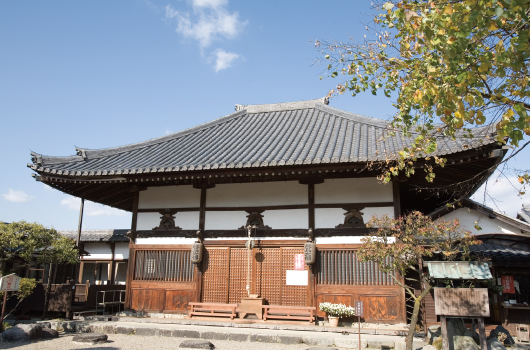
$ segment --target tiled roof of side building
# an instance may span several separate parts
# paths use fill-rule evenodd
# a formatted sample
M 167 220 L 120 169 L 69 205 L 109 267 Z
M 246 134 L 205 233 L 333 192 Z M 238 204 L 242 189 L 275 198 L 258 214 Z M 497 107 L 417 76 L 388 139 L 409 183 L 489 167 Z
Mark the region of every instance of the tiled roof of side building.
M 229 115 L 183 131 L 138 143 L 119 147 L 95 150 L 77 148 L 77 156 L 61 157 L 50 157 L 32 153 L 33 164 L 27 166 L 40 173 L 74 176 L 95 176 L 171 172 L 231 168 L 243 168 L 330 163 L 351 163 L 384 160 L 404 147 L 412 143 L 412 139 L 403 137 L 401 133 L 383 138 L 387 134 L 389 121 L 362 116 L 327 106 L 327 99 L 312 100 L 264 105 L 236 106 L 236 112 Z M 494 129 L 488 126 L 474 129 L 474 138 L 455 138 L 440 137 L 437 155 L 445 155 L 471 149 L 495 142 Z
M 524 204 L 523 206 L 522 204 L 522 209 L 521 211 L 517 213 L 517 219 L 524 221 L 530 224 L 530 204 Z
M 93 242 L 129 242 L 129 238 L 126 233 L 131 230 L 125 229 L 110 229 L 108 230 L 82 230 L 80 242 L 86 242 L 84 243 Z M 75 240 L 77 238 L 78 230 L 68 230 L 66 231 L 59 231 L 59 233 L 67 237 Z
M 518 249 L 516 248 L 498 244 L 488 243 L 484 243 L 484 244 L 472 246 L 470 248 L 473 253 L 478 257 L 487 259 L 499 265 L 509 266 L 518 265 L 523 265 L 527 266 L 530 262 L 530 251 Z

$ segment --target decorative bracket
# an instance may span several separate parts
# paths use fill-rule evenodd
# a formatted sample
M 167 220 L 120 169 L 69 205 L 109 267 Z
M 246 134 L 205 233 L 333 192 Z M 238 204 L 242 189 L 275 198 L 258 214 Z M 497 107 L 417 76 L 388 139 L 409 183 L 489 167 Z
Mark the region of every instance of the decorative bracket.
M 160 224 L 159 226 L 152 229 L 153 230 L 181 230 L 181 228 L 175 225 L 175 217 L 174 215 L 178 212 L 175 210 L 166 209 L 165 211 L 159 213 L 163 216 L 159 217 L 161 218 Z
M 260 213 L 263 213 L 263 209 L 262 211 L 248 211 L 246 212 L 250 214 L 248 215 L 247 216 L 247 220 L 245 225 L 239 228 L 240 229 L 245 229 L 249 226 L 254 227 L 258 229 L 271 229 L 271 227 L 266 225 L 264 225 L 264 221 L 263 220 L 264 216 Z
M 363 219 L 363 214 L 360 210 L 365 209 L 361 207 L 359 208 L 342 208 L 348 212 L 344 213 L 345 216 L 344 223 L 342 224 L 337 225 L 336 228 L 366 228 L 366 226 Z

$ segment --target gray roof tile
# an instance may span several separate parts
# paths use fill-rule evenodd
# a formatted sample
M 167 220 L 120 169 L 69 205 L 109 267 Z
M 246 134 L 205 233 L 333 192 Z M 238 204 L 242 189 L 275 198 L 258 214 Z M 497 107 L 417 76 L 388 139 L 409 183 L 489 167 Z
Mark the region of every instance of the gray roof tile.
M 193 128 L 147 141 L 119 147 L 95 150 L 76 148 L 78 156 L 60 157 L 50 157 L 32 153 L 34 165 L 29 166 L 39 172 L 78 176 L 97 176 L 162 172 L 181 172 L 189 170 L 257 167 L 346 162 L 360 162 L 385 160 L 404 146 L 411 144 L 413 138 L 404 138 L 401 133 L 383 138 L 389 125 L 388 121 L 358 115 L 327 106 L 325 99 L 265 105 L 239 106 L 237 112 Z M 474 139 L 440 137 L 439 148 L 435 155 L 447 155 L 494 142 L 494 131 L 489 126 L 474 129 Z

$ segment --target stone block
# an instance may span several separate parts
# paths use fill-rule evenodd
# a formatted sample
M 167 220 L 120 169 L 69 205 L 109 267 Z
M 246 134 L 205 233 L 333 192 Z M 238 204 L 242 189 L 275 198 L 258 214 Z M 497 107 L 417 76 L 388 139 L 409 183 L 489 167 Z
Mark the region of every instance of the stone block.
M 248 333 L 240 333 L 232 332 L 234 333 L 229 333 L 229 340 L 232 341 L 237 341 L 244 342 L 249 341 L 250 337 L 250 334 Z
M 157 335 L 163 337 L 171 337 L 172 335 L 172 329 L 165 329 L 161 328 L 157 330 Z
M 180 344 L 178 348 L 191 349 L 215 349 L 214 345 L 210 342 L 206 340 L 186 340 Z
M 121 334 L 132 335 L 136 334 L 136 329 L 135 327 L 125 326 L 118 325 L 117 327 L 116 325 L 116 330 L 117 334 Z
M 173 331 L 172 335 L 173 337 L 188 338 L 200 338 L 200 332 L 195 330 L 177 329 Z
M 217 332 L 208 331 L 204 332 L 201 332 L 201 337 L 202 339 L 221 340 L 228 340 L 229 338 L 229 334 L 225 332 Z
M 269 343 L 276 343 L 278 342 L 278 338 L 276 335 L 264 334 L 257 334 L 256 342 Z
M 285 335 L 278 335 L 277 338 L 279 343 L 286 344 L 299 344 L 303 342 L 303 340 L 301 336 Z
M 157 332 L 157 328 L 151 327 L 137 327 L 136 330 L 136 335 L 145 336 L 155 336 Z
M 43 326 L 40 324 L 18 324 L 6 330 L 1 333 L 2 339 L 6 341 L 27 341 L 38 340 L 42 338 L 42 332 Z
M 373 349 L 379 349 L 384 350 L 394 348 L 395 344 L 394 341 L 390 341 L 374 340 L 368 339 L 367 342 L 367 347 Z
M 105 334 L 97 333 L 84 333 L 82 334 L 78 334 L 73 337 L 72 341 L 75 343 L 87 343 L 92 344 L 105 343 L 109 337 Z
M 331 338 L 321 337 L 317 337 L 303 336 L 303 343 L 313 346 L 319 346 L 324 347 L 333 346 L 335 341 Z
M 59 332 L 53 329 L 51 329 L 47 327 L 43 327 L 42 330 L 42 339 L 51 339 L 58 338 L 59 336 Z
M 335 338 L 334 340 L 334 344 L 338 347 L 350 348 L 357 349 L 359 348 L 359 341 L 358 339 L 350 338 Z M 366 348 L 367 346 L 367 341 L 363 339 L 361 339 L 361 348 Z

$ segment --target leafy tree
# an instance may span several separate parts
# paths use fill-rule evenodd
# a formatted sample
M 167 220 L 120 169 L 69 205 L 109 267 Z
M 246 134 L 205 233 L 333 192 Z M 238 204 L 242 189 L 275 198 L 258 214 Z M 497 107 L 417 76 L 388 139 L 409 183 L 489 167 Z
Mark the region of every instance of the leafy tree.
M 0 276 L 6 275 L 6 263 L 12 261 L 18 261 L 22 265 L 18 265 L 17 269 L 34 265 L 51 263 L 58 264 L 75 264 L 78 260 L 78 251 L 73 240 L 67 238 L 61 235 L 53 228 L 49 229 L 38 223 L 30 223 L 23 221 L 8 224 L 0 222 Z M 23 279 L 20 284 L 19 291 L 12 295 L 19 299 L 19 303 L 25 298 L 29 296 L 36 285 L 34 280 L 30 279 Z
M 439 260 L 453 261 L 458 259 L 465 260 L 469 258 L 471 245 L 482 243 L 460 227 L 458 220 L 450 221 L 437 220 L 433 222 L 431 218 L 419 212 L 412 212 L 406 216 L 395 219 L 390 218 L 386 215 L 380 218 L 374 216 L 368 223 L 368 227 L 377 228 L 377 231 L 362 239 L 362 245 L 358 252 L 359 258 L 363 261 L 374 261 L 381 271 L 388 274 L 395 282 L 404 289 L 406 294 L 415 302 L 409 330 L 406 340 L 406 350 L 412 350 L 413 339 L 420 309 L 421 302 L 436 284 L 421 267 L 423 259 L 435 258 Z M 415 295 L 414 287 L 407 284 L 397 276 L 396 271 L 401 276 L 407 276 L 408 280 L 415 281 L 421 285 L 421 292 L 419 296 Z M 416 277 L 410 277 L 412 271 Z
M 427 180 L 431 182 L 435 179 L 433 166 L 443 166 L 446 160 L 440 157 L 429 157 L 438 147 L 437 136 L 443 135 L 453 137 L 458 136 L 483 138 L 485 135 L 473 135 L 472 126 L 490 124 L 496 132 L 496 142 L 509 145 L 517 153 L 530 142 L 524 143 L 524 134 L 530 135 L 530 125 L 529 42 L 530 28 L 528 17 L 530 10 L 530 0 L 393 0 L 388 2 L 374 4 L 378 13 L 367 28 L 369 37 L 362 42 L 315 42 L 325 56 L 331 77 L 342 77 L 341 82 L 329 94 L 351 92 L 353 96 L 368 90 L 375 95 L 382 91 L 386 97 L 397 96 L 390 134 L 400 129 L 407 136 L 414 136 L 414 144 L 401 150 L 384 166 L 381 178 L 387 182 L 401 172 L 409 176 L 413 173 L 415 159 L 427 157 L 431 162 L 424 167 Z M 524 185 L 529 183 L 530 177 L 527 170 L 518 171 L 518 181 Z

